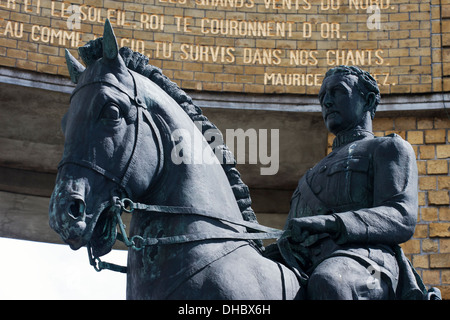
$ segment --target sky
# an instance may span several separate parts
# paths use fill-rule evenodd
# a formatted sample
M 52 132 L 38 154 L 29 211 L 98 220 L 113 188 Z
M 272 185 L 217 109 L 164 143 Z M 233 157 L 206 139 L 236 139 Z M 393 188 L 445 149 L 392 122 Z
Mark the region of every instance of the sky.
M 126 296 L 126 275 L 108 270 L 96 271 L 90 266 L 86 248 L 81 248 L 75 252 L 66 245 L 37 242 L 4 238 L 0 238 L 0 300 L 123 300 Z M 126 265 L 127 251 L 119 250 L 114 250 L 101 260 L 122 265 Z

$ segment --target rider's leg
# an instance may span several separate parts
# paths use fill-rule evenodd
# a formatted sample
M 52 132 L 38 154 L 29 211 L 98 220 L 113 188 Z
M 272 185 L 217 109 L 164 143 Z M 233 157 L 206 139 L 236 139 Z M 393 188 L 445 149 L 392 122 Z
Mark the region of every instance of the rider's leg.
M 319 300 L 323 299 L 342 300 L 371 299 L 369 300 L 389 299 L 390 295 L 390 289 L 388 284 L 380 277 L 374 277 L 370 269 L 362 265 L 352 258 L 343 256 L 329 258 L 320 263 L 312 273 L 308 282 L 307 294 L 308 299 Z

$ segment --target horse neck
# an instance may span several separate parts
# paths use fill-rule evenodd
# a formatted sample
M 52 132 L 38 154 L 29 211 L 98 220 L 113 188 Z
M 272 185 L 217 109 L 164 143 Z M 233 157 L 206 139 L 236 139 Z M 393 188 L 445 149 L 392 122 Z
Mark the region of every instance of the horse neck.
M 214 216 L 236 221 L 241 221 L 243 219 L 230 185 L 221 165 L 217 160 L 213 163 L 206 163 L 201 155 L 210 147 L 196 126 L 175 101 L 163 93 L 160 100 L 152 111 L 159 127 L 162 141 L 164 157 L 162 173 L 156 184 L 152 188 L 146 202 L 150 204 L 165 206 L 189 207 L 209 212 Z M 193 146 L 193 160 L 177 164 L 172 160 L 172 152 L 175 147 L 174 141 L 181 132 L 185 140 L 190 140 Z M 212 219 L 202 218 L 196 217 L 184 218 L 187 225 L 192 225 L 198 222 Z M 220 225 L 215 220 L 211 227 Z M 235 229 L 242 230 L 241 226 Z M 206 227 L 202 223 L 202 229 Z

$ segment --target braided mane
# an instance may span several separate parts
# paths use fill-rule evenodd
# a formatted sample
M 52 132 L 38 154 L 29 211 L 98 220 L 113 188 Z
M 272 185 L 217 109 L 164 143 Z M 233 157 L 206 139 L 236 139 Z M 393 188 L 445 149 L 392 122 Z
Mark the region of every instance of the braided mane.
M 241 179 L 239 171 L 235 168 L 236 161 L 232 153 L 225 144 L 222 135 L 216 126 L 203 114 L 201 109 L 193 103 L 192 98 L 175 83 L 162 73 L 161 69 L 148 64 L 149 58 L 126 47 L 121 47 L 119 52 L 127 67 L 132 70 L 144 76 L 156 84 L 178 103 L 179 105 L 193 121 L 202 123 L 202 134 L 211 129 L 217 130 L 221 134 L 215 136 L 215 139 L 220 139 L 220 145 L 215 141 L 216 146 L 213 151 L 217 157 L 223 157 L 218 159 L 227 177 L 244 220 L 257 223 L 256 216 L 251 206 L 251 201 L 249 188 Z M 98 38 L 89 42 L 78 50 L 80 56 L 87 66 L 95 61 L 102 57 L 103 47 L 103 38 Z M 262 247 L 262 241 L 256 240 L 257 246 Z

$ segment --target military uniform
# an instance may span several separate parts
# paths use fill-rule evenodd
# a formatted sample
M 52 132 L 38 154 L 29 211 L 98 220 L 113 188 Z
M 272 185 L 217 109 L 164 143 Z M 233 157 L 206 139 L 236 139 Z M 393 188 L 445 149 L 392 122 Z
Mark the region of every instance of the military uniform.
M 415 286 L 414 272 L 406 261 L 398 244 L 407 241 L 413 235 L 417 217 L 417 169 L 414 151 L 410 145 L 397 135 L 382 137 L 376 137 L 370 132 L 362 130 L 353 130 L 348 132 L 338 134 L 333 143 L 333 151 L 304 175 L 300 180 L 298 186 L 293 195 L 288 219 L 319 215 L 333 215 L 338 222 L 339 230 L 335 235 L 322 234 L 309 236 L 301 245 L 296 247 L 291 242 L 290 249 L 294 252 L 304 276 L 309 277 L 318 265 L 331 257 L 347 257 L 359 262 L 364 267 L 379 271 L 384 282 L 388 284 L 390 298 L 411 294 L 397 288 L 400 279 L 404 278 Z M 286 253 L 286 241 L 279 241 L 279 248 Z M 420 288 L 416 293 L 420 296 L 424 288 Z M 367 277 L 361 280 L 362 284 L 368 281 Z M 363 295 L 357 291 L 355 295 Z

